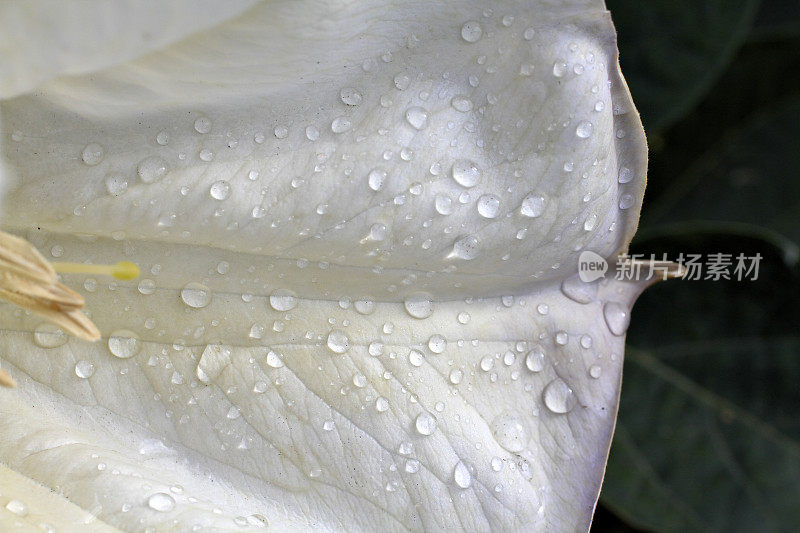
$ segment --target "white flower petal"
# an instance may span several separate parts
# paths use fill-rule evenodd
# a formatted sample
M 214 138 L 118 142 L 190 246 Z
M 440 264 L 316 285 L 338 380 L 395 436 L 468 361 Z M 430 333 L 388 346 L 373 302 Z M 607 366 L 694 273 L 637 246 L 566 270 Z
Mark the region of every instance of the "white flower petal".
M 610 17 L 595 1 L 532 5 L 464 5 L 270 3 L 235 20 L 138 60 L 85 76 L 55 79 L 30 95 L 1 102 L 3 154 L 13 186 L 4 199 L 3 221 L 60 260 L 107 262 L 129 259 L 143 267 L 143 280 L 110 283 L 70 274 L 64 281 L 85 291 L 87 306 L 106 339 L 91 347 L 73 340 L 53 349 L 34 345 L 38 319 L 1 307 L 3 363 L 19 383 L 18 391 L 2 391 L 0 457 L 11 469 L 58 490 L 87 511 L 99 498 L 101 519 L 124 529 L 176 523 L 181 530 L 197 524 L 231 529 L 255 512 L 280 529 L 587 529 L 599 489 L 617 408 L 623 339 L 614 312 L 627 314 L 640 287 L 613 282 L 598 284 L 585 305 L 563 293 L 560 282 L 575 273 L 579 252 L 588 249 L 608 258 L 625 249 L 638 219 L 646 164 L 643 132 L 618 69 Z M 139 344 L 109 341 L 121 329 L 135 332 Z

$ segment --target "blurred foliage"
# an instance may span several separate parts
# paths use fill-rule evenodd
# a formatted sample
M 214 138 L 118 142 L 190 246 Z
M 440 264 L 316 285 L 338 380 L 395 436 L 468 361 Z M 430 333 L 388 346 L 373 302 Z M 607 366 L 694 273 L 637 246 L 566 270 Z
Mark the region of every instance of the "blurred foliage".
M 800 523 L 800 271 L 800 81 L 800 3 L 796 0 L 606 0 L 619 33 L 621 64 L 644 122 L 651 149 L 647 191 L 639 230 L 630 252 L 678 257 L 680 253 L 762 255 L 757 281 L 671 281 L 653 286 L 637 302 L 628 336 L 619 419 L 593 531 L 627 532 L 642 531 L 794 531 Z

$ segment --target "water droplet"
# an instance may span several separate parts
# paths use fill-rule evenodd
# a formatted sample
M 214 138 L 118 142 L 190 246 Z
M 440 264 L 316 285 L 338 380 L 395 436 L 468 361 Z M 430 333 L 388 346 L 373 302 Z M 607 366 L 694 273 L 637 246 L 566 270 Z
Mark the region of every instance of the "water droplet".
M 618 175 L 618 182 L 622 184 L 630 182 L 633 178 L 633 174 L 632 170 L 626 167 L 620 167 Z
M 470 43 L 474 43 L 481 39 L 483 32 L 482 28 L 477 21 L 466 21 L 462 26 L 461 31 L 461 35 L 464 40 Z
M 457 368 L 451 370 L 449 374 L 449 379 L 452 384 L 456 385 L 460 384 L 463 378 L 463 371 Z
M 526 429 L 520 421 L 518 417 L 509 412 L 504 412 L 495 418 L 492 423 L 491 428 L 495 439 L 499 445 L 508 451 L 514 453 L 520 452 L 527 446 L 528 436 Z
M 307 139 L 312 141 L 316 141 L 319 137 L 320 134 L 319 129 L 312 125 L 310 125 L 306 127 L 305 132 Z
M 183 287 L 180 294 L 184 303 L 190 307 L 195 308 L 202 308 L 207 306 L 211 301 L 212 294 L 210 289 L 201 283 L 195 282 L 190 282 Z
M 165 175 L 167 171 L 167 164 L 165 160 L 158 156 L 151 156 L 141 161 L 137 167 L 137 173 L 141 181 L 149 184 L 159 179 Z
M 162 492 L 158 492 L 150 496 L 148 500 L 148 506 L 155 511 L 164 512 L 168 512 L 173 510 L 176 504 L 175 500 L 168 494 Z
M 590 214 L 586 219 L 583 226 L 585 231 L 591 231 L 596 228 L 598 222 L 598 218 L 597 214 Z
M 169 133 L 167 131 L 163 130 L 157 134 L 156 139 L 157 144 L 164 146 L 168 144 L 170 139 Z
M 577 125 L 576 130 L 576 136 L 584 139 L 590 137 L 592 133 L 593 129 L 593 124 L 588 121 L 582 121 Z
M 375 402 L 375 408 L 377 412 L 385 412 L 390 408 L 389 402 L 386 398 L 379 396 Z
M 87 379 L 93 375 L 95 370 L 94 364 L 88 361 L 84 360 L 79 360 L 75 365 L 74 369 L 75 373 L 78 377 L 83 379 Z
M 276 289 L 270 294 L 269 299 L 270 306 L 276 311 L 285 312 L 295 308 L 297 304 L 297 296 L 291 290 L 285 289 Z
M 542 395 L 545 406 L 553 413 L 562 414 L 570 412 L 577 405 L 577 399 L 569 385 L 565 381 L 560 378 L 555 378 L 544 389 Z
M 108 340 L 109 351 L 115 356 L 119 358 L 129 358 L 135 356 L 141 350 L 141 342 L 136 334 L 128 330 L 123 329 L 112 332 Z
M 376 192 L 381 190 L 385 182 L 387 177 L 387 173 L 384 169 L 380 168 L 374 168 L 369 172 L 368 179 L 368 184 L 371 189 Z
M 383 241 L 386 237 L 388 232 L 387 228 L 384 224 L 376 223 L 370 227 L 369 237 L 370 239 L 378 242 Z
M 545 199 L 542 196 L 530 194 L 524 198 L 519 212 L 524 216 L 531 218 L 540 217 L 544 210 Z
M 356 89 L 348 87 L 341 89 L 340 94 L 341 101 L 345 104 L 351 106 L 356 106 L 360 104 L 363 98 L 361 93 Z
M 249 337 L 253 339 L 260 339 L 263 337 L 265 330 L 265 326 L 258 324 L 252 324 L 249 334 Z
M 597 379 L 601 377 L 602 372 L 602 368 L 598 365 L 592 365 L 588 370 L 589 375 L 594 379 Z
M 544 369 L 545 363 L 545 352 L 542 346 L 536 344 L 527 354 L 525 360 L 526 367 L 533 372 L 540 372 Z
M 284 366 L 284 363 L 281 356 L 275 352 L 271 350 L 269 350 L 266 356 L 266 361 L 268 366 L 272 368 L 280 368 Z
M 457 486 L 463 489 L 469 488 L 472 484 L 472 475 L 469 469 L 463 461 L 459 461 L 455 466 L 453 474 L 453 478 Z
M 407 459 L 405 463 L 404 469 L 407 473 L 412 474 L 417 473 L 420 469 L 421 465 L 419 461 L 415 459 Z
M 634 197 L 630 194 L 623 194 L 620 198 L 619 205 L 619 209 L 624 210 L 629 209 L 635 202 Z
M 428 347 L 430 351 L 436 354 L 440 354 L 444 352 L 447 346 L 447 341 L 442 335 L 438 334 L 434 334 L 429 338 L 428 343 Z
M 42 323 L 35 328 L 34 335 L 34 341 L 36 345 L 42 348 L 56 348 L 65 344 L 68 340 L 68 335 L 58 327 L 49 323 Z
M 221 180 L 212 184 L 210 188 L 210 196 L 215 199 L 221 201 L 226 199 L 229 197 L 231 190 L 231 186 L 229 182 Z
M 565 331 L 561 330 L 555 333 L 555 343 L 559 345 L 563 346 L 567 344 L 569 339 L 569 336 Z
M 267 390 L 268 386 L 266 382 L 259 380 L 260 381 L 256 381 L 253 388 L 253 392 L 260 394 L 265 392 Z
M 528 41 L 532 40 L 535 34 L 536 33 L 534 28 L 530 27 L 529 27 L 524 30 L 523 34 L 523 38 Z
M 120 174 L 110 174 L 105 179 L 106 190 L 113 196 L 120 196 L 126 192 L 128 185 L 128 181 L 126 177 Z
M 491 219 L 495 218 L 499 215 L 500 207 L 500 201 L 495 195 L 483 195 L 478 199 L 477 208 L 478 212 L 482 217 Z
M 334 118 L 331 124 L 331 129 L 333 133 L 344 133 L 352 128 L 352 122 L 348 118 L 343 116 L 338 117 Z
M 502 459 L 499 457 L 495 456 L 491 459 L 490 463 L 491 467 L 494 472 L 499 472 L 503 469 L 504 463 Z
M 460 112 L 464 112 L 465 113 L 471 111 L 473 107 L 473 103 L 468 97 L 459 95 L 455 96 L 451 99 L 451 104 L 453 108 Z
M 502 17 L 501 22 L 505 27 L 509 27 L 513 24 L 514 20 L 514 16 L 510 15 L 506 15 Z
M 476 236 L 472 235 L 463 237 L 456 241 L 453 246 L 453 250 L 448 257 L 453 257 L 465 260 L 469 260 L 473 259 L 479 255 L 479 247 L 480 241 Z
M 587 304 L 595 300 L 598 292 L 598 284 L 585 282 L 577 275 L 573 275 L 563 281 L 561 285 L 562 293 L 567 297 L 576 302 L 583 304 Z
M 421 130 L 427 127 L 428 113 L 424 108 L 416 106 L 408 108 L 405 114 L 405 118 L 410 125 L 417 130 Z
M 394 84 L 398 90 L 405 90 L 409 87 L 410 83 L 410 79 L 407 75 L 399 74 L 394 77 Z
M 28 516 L 28 509 L 25 503 L 19 500 L 12 499 L 5 506 L 8 511 L 18 516 L 23 517 Z
M 144 295 L 150 295 L 154 293 L 156 288 L 155 282 L 151 279 L 145 278 L 140 281 L 137 287 L 139 292 Z
M 416 416 L 415 423 L 415 428 L 417 432 L 421 435 L 426 436 L 432 435 L 435 431 L 437 426 L 437 422 L 435 418 L 430 413 L 424 412 Z
M 604 306 L 603 311 L 604 317 L 607 325 L 612 334 L 619 336 L 623 335 L 628 328 L 630 321 L 630 314 L 628 308 L 619 302 L 607 302 Z
M 470 314 L 467 312 L 461 311 L 457 316 L 457 320 L 460 324 L 464 325 L 470 322 L 471 318 Z
M 202 116 L 195 120 L 194 124 L 194 128 L 198 133 L 205 134 L 210 132 L 212 125 L 211 120 L 206 117 Z
M 435 196 L 435 208 L 438 213 L 442 215 L 447 215 L 451 214 L 453 210 L 452 205 L 452 199 L 448 196 L 440 195 Z
M 358 388 L 362 388 L 366 386 L 367 381 L 366 377 L 362 374 L 358 373 L 353 376 L 352 380 L 354 385 Z
M 329 333 L 327 340 L 327 347 L 333 352 L 339 354 L 344 354 L 349 347 L 349 337 L 345 333 L 340 330 L 334 330 Z
M 433 312 L 433 306 L 432 297 L 430 294 L 422 292 L 418 292 L 408 295 L 405 300 L 404 304 L 406 311 L 414 318 L 422 319 L 430 317 Z
M 481 172 L 476 163 L 470 160 L 464 159 L 459 159 L 454 162 L 451 171 L 452 178 L 461 186 L 469 188 L 475 186 L 481 178 Z
M 480 361 L 480 367 L 483 371 L 487 372 L 491 370 L 494 366 L 494 358 L 490 355 L 485 355 Z
M 566 62 L 562 61 L 556 61 L 553 66 L 552 72 L 555 77 L 563 77 L 567 72 L 568 68 Z
M 82 159 L 84 163 L 90 166 L 96 165 L 101 162 L 104 156 L 104 150 L 102 146 L 96 143 L 88 143 L 84 148 L 81 155 Z
M 357 312 L 363 315 L 368 315 L 375 311 L 375 303 L 372 299 L 366 298 L 362 298 L 354 301 L 354 306 Z
M 419 367 L 424 363 L 424 356 L 419 350 L 411 349 L 408 356 L 409 362 L 412 366 Z

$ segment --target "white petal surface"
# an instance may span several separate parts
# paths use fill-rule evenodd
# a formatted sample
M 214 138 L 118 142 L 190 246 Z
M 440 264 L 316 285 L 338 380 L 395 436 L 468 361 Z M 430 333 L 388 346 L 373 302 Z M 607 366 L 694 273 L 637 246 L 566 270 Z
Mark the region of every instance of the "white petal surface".
M 385 530 L 587 529 L 596 500 L 616 414 L 625 320 L 639 287 L 612 282 L 564 291 L 561 281 L 573 275 L 582 249 L 612 257 L 624 249 L 634 231 L 644 186 L 644 135 L 617 66 L 613 29 L 607 13 L 595 2 L 498 3 L 487 11 L 481 4 L 270 2 L 231 22 L 132 62 L 84 76 L 59 78 L 24 96 L 1 102 L 3 154 L 12 186 L 3 201 L 3 221 L 57 260 L 106 262 L 129 259 L 143 267 L 143 278 L 130 283 L 65 275 L 65 283 L 80 288 L 105 339 L 93 346 L 38 330 L 40 321 L 10 307 L 1 307 L 0 361 L 19 383 L 19 391 L 0 391 L 0 460 L 16 472 L 56 489 L 77 505 L 123 530 L 202 526 L 236 530 L 270 525 L 279 529 Z

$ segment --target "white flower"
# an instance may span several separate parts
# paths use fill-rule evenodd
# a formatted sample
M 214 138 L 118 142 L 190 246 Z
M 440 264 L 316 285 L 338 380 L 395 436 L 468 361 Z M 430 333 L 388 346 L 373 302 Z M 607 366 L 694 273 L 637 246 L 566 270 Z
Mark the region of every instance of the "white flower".
M 0 363 L 19 385 L 0 392 L 0 526 L 48 524 L 64 532 L 88 521 L 131 531 L 189 531 L 196 526 L 238 531 L 270 526 L 278 530 L 587 530 L 597 498 L 617 410 L 625 324 L 640 285 L 607 280 L 582 285 L 575 276 L 581 250 L 612 258 L 624 251 L 635 229 L 645 183 L 646 153 L 644 133 L 618 68 L 614 29 L 601 1 L 480 2 L 324 2 L 302 0 L 256 3 L 150 3 L 23 3 L 0 7 L 2 154 L 4 169 L 3 228 L 26 238 L 53 260 L 97 263 L 136 262 L 144 274 L 132 282 L 65 273 L 62 282 L 80 291 L 104 339 L 94 344 L 68 338 L 11 305 L 0 305 Z

